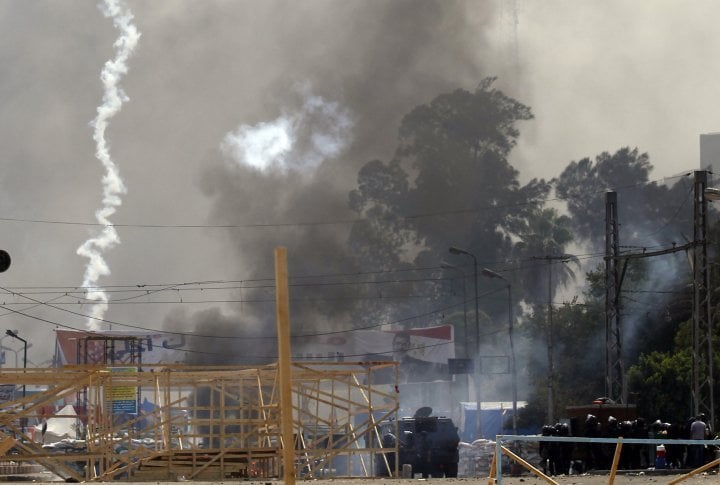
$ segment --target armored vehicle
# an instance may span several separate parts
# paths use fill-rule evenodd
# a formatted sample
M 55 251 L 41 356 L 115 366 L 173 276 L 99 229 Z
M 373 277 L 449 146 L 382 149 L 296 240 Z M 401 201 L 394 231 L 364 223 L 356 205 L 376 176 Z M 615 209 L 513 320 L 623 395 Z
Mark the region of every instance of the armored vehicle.
M 451 478 L 457 477 L 459 456 L 458 445 L 460 440 L 457 428 L 450 418 L 445 417 L 429 416 L 433 411 L 429 408 L 422 408 L 411 418 L 401 418 L 396 423 L 392 422 L 388 423 L 381 429 L 382 447 L 391 449 L 397 442 L 399 459 L 398 466 L 399 473 L 403 473 L 403 465 L 411 465 L 412 474 L 422 474 L 423 478 L 433 477 L 438 478 L 446 477 Z M 376 458 L 376 472 L 378 476 L 388 476 L 394 474 L 395 468 L 395 452 L 379 454 Z M 395 424 L 397 424 L 397 437 L 395 433 Z

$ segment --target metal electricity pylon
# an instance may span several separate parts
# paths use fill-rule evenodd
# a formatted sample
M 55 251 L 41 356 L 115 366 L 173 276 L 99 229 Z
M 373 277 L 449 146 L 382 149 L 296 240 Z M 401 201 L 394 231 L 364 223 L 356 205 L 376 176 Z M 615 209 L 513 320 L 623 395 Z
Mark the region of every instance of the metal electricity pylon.
M 694 199 L 693 240 L 684 245 L 656 251 L 620 255 L 619 250 L 619 241 L 617 215 L 617 193 L 608 191 L 606 197 L 606 389 L 608 396 L 622 403 L 626 402 L 627 394 L 622 357 L 621 297 L 621 287 L 628 261 L 683 251 L 692 251 L 693 288 L 692 367 L 691 392 L 692 408 L 695 415 L 704 413 L 715 430 L 715 417 L 712 337 L 713 330 L 710 291 L 710 274 L 708 256 L 708 199 L 720 200 L 720 192 L 707 187 L 707 171 L 695 171 L 694 176 Z
M 606 286 L 606 351 L 605 382 L 606 396 L 617 402 L 625 403 L 627 398 L 627 391 L 622 353 L 621 287 L 627 266 L 628 260 L 624 260 L 621 270 L 619 267 L 621 262 L 619 251 L 619 234 L 617 214 L 617 193 L 612 191 L 606 193 L 606 250 L 605 254 L 606 270 L 605 274 Z
M 693 264 L 693 324 L 692 341 L 693 345 L 692 392 L 693 411 L 696 416 L 701 413 L 705 414 L 712 426 L 715 426 L 714 399 L 712 332 L 712 324 L 710 294 L 710 275 L 708 257 L 708 227 L 706 191 L 707 187 L 707 171 L 696 171 L 694 182 L 694 235 L 693 239 L 694 247 L 692 260 Z

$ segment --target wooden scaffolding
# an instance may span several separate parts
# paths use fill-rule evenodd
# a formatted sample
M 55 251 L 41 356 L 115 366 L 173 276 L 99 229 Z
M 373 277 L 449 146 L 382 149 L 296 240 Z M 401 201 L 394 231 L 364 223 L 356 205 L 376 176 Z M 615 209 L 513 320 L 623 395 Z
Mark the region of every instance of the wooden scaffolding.
M 22 398 L 5 402 L 0 413 L 0 455 L 14 463 L 36 463 L 66 480 L 89 481 L 223 480 L 229 478 L 282 478 L 282 442 L 280 429 L 278 375 L 276 365 L 255 368 L 232 366 L 194 367 L 179 365 L 143 365 L 139 367 L 114 367 L 87 365 L 42 369 L 0 369 L 0 385 L 24 386 L 30 391 Z M 397 368 L 395 362 L 363 362 L 345 363 L 293 362 L 292 367 L 293 423 L 295 475 L 300 479 L 342 477 L 370 477 L 375 475 L 376 464 L 389 461 L 384 458 L 398 449 L 380 449 L 380 427 L 396 421 L 398 408 L 396 389 Z M 43 419 L 48 419 L 47 409 L 57 409 L 71 403 L 77 414 L 63 418 L 72 420 L 74 436 L 52 444 L 44 444 L 41 429 Z M 383 384 L 373 384 L 381 374 Z

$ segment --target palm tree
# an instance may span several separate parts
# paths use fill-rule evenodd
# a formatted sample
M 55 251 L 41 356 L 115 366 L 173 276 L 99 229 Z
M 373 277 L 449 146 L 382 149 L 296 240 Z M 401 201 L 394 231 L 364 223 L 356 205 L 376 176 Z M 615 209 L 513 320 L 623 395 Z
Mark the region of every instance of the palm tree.
M 572 268 L 567 264 L 557 264 L 573 262 L 578 267 L 580 262 L 577 257 L 566 253 L 566 248 L 573 240 L 573 233 L 570 227 L 571 219 L 567 216 L 559 215 L 557 210 L 552 208 L 539 208 L 531 212 L 526 220 L 522 222 L 517 234 L 520 239 L 514 246 L 514 259 L 520 262 L 521 278 L 526 301 L 536 304 L 544 300 L 545 295 L 549 294 L 551 299 L 557 288 L 576 278 Z M 548 276 L 550 270 L 549 287 L 545 280 Z
M 525 297 L 535 308 L 535 314 L 542 307 L 541 298 L 543 290 L 547 291 L 547 314 L 544 331 L 547 344 L 547 359 L 548 363 L 547 382 L 548 393 L 547 422 L 554 422 L 555 395 L 554 397 L 554 344 L 552 315 L 553 311 L 553 297 L 557 288 L 574 278 L 574 273 L 568 264 L 557 264 L 558 262 L 579 264 L 578 257 L 565 253 L 565 248 L 573 239 L 573 234 L 570 228 L 570 217 L 562 216 L 553 208 L 541 208 L 531 212 L 529 217 L 523 223 L 519 232 L 520 241 L 515 244 L 516 257 L 521 261 L 523 288 L 525 292 Z M 547 284 L 543 285 L 541 280 L 547 275 Z M 537 264 L 543 259 L 547 264 Z M 532 262 L 528 265 L 522 264 L 524 262 Z M 548 271 L 543 271 L 546 265 Z

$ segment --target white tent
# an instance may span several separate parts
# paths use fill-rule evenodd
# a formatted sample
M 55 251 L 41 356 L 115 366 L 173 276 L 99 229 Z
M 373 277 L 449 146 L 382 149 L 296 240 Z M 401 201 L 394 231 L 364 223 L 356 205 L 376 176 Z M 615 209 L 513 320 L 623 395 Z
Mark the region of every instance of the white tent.
M 55 443 L 64 439 L 73 439 L 78 438 L 77 431 L 82 424 L 75 411 L 72 405 L 66 405 L 54 415 L 47 419 L 45 423 L 41 423 L 35 426 L 35 438 L 40 437 L 43 444 Z M 42 430 L 45 425 L 46 427 L 45 432 L 43 437 Z

